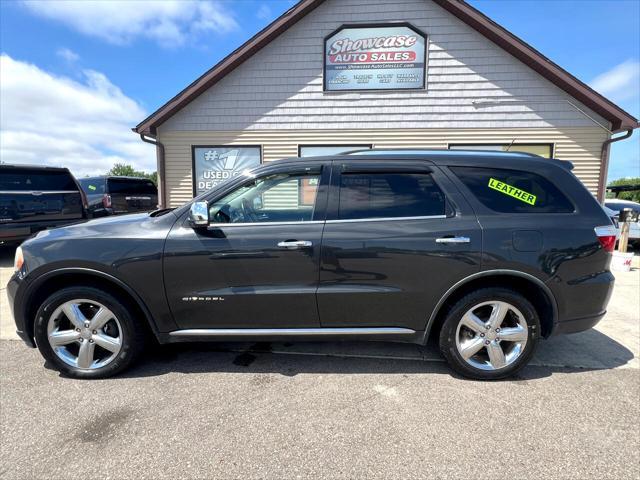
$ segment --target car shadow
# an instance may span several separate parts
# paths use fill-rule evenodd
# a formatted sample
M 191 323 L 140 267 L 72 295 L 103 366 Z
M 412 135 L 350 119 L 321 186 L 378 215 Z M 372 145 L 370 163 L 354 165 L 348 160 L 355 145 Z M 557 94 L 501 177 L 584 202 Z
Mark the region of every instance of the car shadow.
M 241 343 L 231 342 L 219 343 L 208 342 L 155 345 L 148 347 L 142 360 L 129 370 L 116 378 L 129 378 L 158 376 L 174 373 L 190 374 L 217 373 L 278 374 L 285 376 L 294 376 L 300 374 L 442 374 L 461 378 L 450 369 L 441 357 L 435 344 L 431 343 L 424 347 L 415 345 L 373 342 L 351 342 Z M 576 373 L 617 368 L 627 364 L 634 359 L 634 354 L 624 346 L 594 329 L 582 333 L 557 337 L 542 341 L 531 363 L 516 375 L 504 381 L 520 382 L 548 377 L 555 373 Z

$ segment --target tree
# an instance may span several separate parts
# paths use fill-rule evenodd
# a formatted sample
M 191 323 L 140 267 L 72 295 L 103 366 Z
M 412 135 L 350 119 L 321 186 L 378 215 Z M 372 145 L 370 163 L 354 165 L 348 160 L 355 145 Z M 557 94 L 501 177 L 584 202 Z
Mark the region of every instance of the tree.
M 157 186 L 157 172 L 146 173 L 146 172 L 135 170 L 133 166 L 123 163 L 115 163 L 111 169 L 107 173 L 107 175 L 122 176 L 129 176 L 134 177 L 145 178 L 151 180 Z
M 609 183 L 608 187 L 617 186 L 625 186 L 629 185 L 640 186 L 640 176 L 634 178 L 624 178 L 618 179 Z M 638 189 L 619 193 L 617 198 L 634 201 L 636 202 L 640 202 L 640 187 Z M 615 194 L 607 191 L 607 198 L 615 198 Z

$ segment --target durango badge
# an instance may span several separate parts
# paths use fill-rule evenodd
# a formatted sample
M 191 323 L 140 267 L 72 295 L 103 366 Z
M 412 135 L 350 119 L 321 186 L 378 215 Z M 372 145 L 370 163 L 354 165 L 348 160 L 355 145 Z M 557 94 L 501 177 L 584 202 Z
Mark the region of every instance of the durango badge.
M 531 205 L 535 205 L 537 197 L 530 193 L 512 186 L 500 181 L 490 177 L 489 181 L 488 186 L 493 189 L 524 202 Z

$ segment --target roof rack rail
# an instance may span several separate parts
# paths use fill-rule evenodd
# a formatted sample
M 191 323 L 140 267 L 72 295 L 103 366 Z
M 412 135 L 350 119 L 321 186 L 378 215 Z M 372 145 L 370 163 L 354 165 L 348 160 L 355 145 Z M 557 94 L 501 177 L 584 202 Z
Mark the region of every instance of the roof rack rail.
M 513 156 L 524 156 L 536 158 L 545 158 L 535 154 L 527 152 L 520 152 L 516 150 L 512 151 L 488 150 L 470 150 L 457 149 L 453 150 L 445 149 L 375 149 L 355 150 L 342 153 L 348 155 L 358 155 L 367 156 L 400 154 L 411 155 L 451 155 L 451 156 L 472 154 L 479 156 L 494 156 L 498 155 Z

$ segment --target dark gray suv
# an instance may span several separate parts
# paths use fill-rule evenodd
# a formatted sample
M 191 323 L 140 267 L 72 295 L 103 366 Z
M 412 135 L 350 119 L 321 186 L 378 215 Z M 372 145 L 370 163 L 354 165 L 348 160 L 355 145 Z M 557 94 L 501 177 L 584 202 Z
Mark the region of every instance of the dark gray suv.
M 423 343 L 434 337 L 451 366 L 462 375 L 480 379 L 498 379 L 512 374 L 528 363 L 540 338 L 589 329 L 603 317 L 615 281 L 608 269 L 617 231 L 599 204 L 571 172 L 572 164 L 519 153 L 440 151 L 371 151 L 328 157 L 284 160 L 267 164 L 225 182 L 181 208 L 91 221 L 83 224 L 47 231 L 24 243 L 16 255 L 16 271 L 7 287 L 19 335 L 65 374 L 80 378 L 106 377 L 124 370 L 143 350 L 144 340 L 155 339 L 161 343 L 216 340 L 351 339 Z

